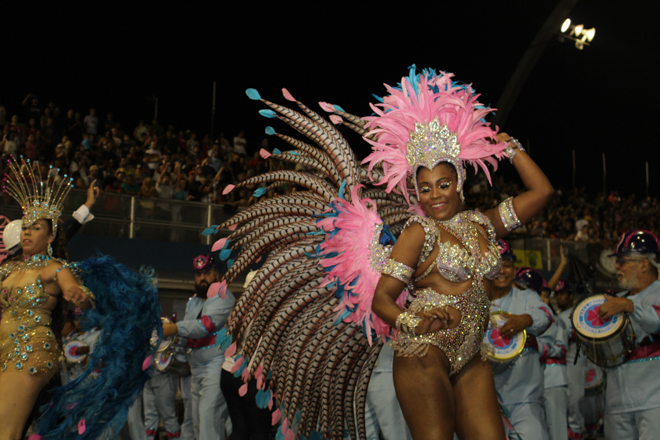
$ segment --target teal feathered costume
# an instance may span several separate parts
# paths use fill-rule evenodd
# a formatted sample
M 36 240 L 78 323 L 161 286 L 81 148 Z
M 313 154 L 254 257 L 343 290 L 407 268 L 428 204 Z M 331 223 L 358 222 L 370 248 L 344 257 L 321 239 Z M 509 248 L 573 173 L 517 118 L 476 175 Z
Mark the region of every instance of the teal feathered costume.
M 145 383 L 149 379 L 152 369 L 142 369 L 147 357 L 154 352 L 149 342 L 153 329 L 158 328 L 160 338 L 162 334 L 159 304 L 153 274 L 143 269 L 139 274 L 118 263 L 111 256 L 102 256 L 95 258 L 90 258 L 76 265 L 77 273 L 84 285 L 92 291 L 96 297 L 95 307 L 85 311 L 81 323 L 85 331 L 97 326 L 102 329 L 101 335 L 89 359 L 87 368 L 80 377 L 66 385 L 55 389 L 50 403 L 42 408 L 43 414 L 38 422 L 38 432 L 45 440 L 56 439 L 110 439 L 115 437 L 125 424 L 129 407 L 139 396 Z

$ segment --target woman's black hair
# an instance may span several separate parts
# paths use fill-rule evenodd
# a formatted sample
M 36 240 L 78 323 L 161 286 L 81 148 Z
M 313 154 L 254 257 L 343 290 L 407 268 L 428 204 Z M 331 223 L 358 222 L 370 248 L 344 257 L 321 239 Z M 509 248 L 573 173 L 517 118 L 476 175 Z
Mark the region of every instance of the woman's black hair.
M 451 162 L 444 161 L 439 163 L 435 165 L 444 165 L 450 168 L 452 168 L 451 169 L 456 177 L 458 177 L 458 173 L 455 167 Z M 417 169 L 416 173 L 416 177 L 417 179 L 422 168 L 426 168 L 421 166 L 418 168 Z

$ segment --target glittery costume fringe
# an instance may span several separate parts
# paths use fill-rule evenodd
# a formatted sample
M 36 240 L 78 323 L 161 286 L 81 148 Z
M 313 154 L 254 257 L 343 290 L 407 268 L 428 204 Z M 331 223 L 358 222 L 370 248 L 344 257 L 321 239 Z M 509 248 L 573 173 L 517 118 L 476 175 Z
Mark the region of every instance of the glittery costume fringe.
M 459 310 L 462 315 L 459 325 L 454 328 L 421 335 L 407 335 L 399 332 L 396 340 L 390 343 L 397 356 L 414 357 L 427 355 L 429 345 L 433 345 L 441 349 L 447 357 L 450 363 L 450 376 L 457 373 L 478 353 L 483 353 L 483 336 L 487 326 L 490 307 L 490 302 L 485 293 L 483 283 L 475 280 L 467 290 L 460 295 L 443 295 L 430 288 L 426 288 L 419 290 L 407 310 L 408 313 L 416 313 L 448 306 Z

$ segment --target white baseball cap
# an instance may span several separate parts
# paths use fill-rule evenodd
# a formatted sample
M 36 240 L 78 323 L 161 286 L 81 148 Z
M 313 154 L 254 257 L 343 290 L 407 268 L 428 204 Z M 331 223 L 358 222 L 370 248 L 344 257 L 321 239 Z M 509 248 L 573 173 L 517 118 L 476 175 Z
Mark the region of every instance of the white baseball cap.
M 18 219 L 10 222 L 4 229 L 2 235 L 2 239 L 5 245 L 5 249 L 9 251 L 16 246 L 20 246 L 20 237 L 22 226 L 22 220 Z

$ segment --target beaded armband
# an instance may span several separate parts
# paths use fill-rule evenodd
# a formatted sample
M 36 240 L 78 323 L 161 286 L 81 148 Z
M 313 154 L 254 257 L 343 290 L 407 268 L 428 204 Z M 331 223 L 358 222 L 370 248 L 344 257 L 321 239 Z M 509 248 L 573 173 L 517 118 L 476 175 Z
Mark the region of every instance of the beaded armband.
M 388 275 L 401 281 L 407 284 L 409 281 L 414 269 L 391 258 L 387 258 L 385 262 L 380 269 L 380 273 Z
M 521 223 L 517 215 L 514 210 L 513 205 L 513 197 L 509 197 L 509 198 L 503 201 L 498 207 L 498 209 L 501 220 L 507 231 L 511 231 L 521 226 Z
M 417 325 L 421 322 L 421 318 L 414 314 L 404 312 L 399 314 L 396 321 L 396 327 L 399 332 L 410 335 L 415 335 L 415 329 Z

